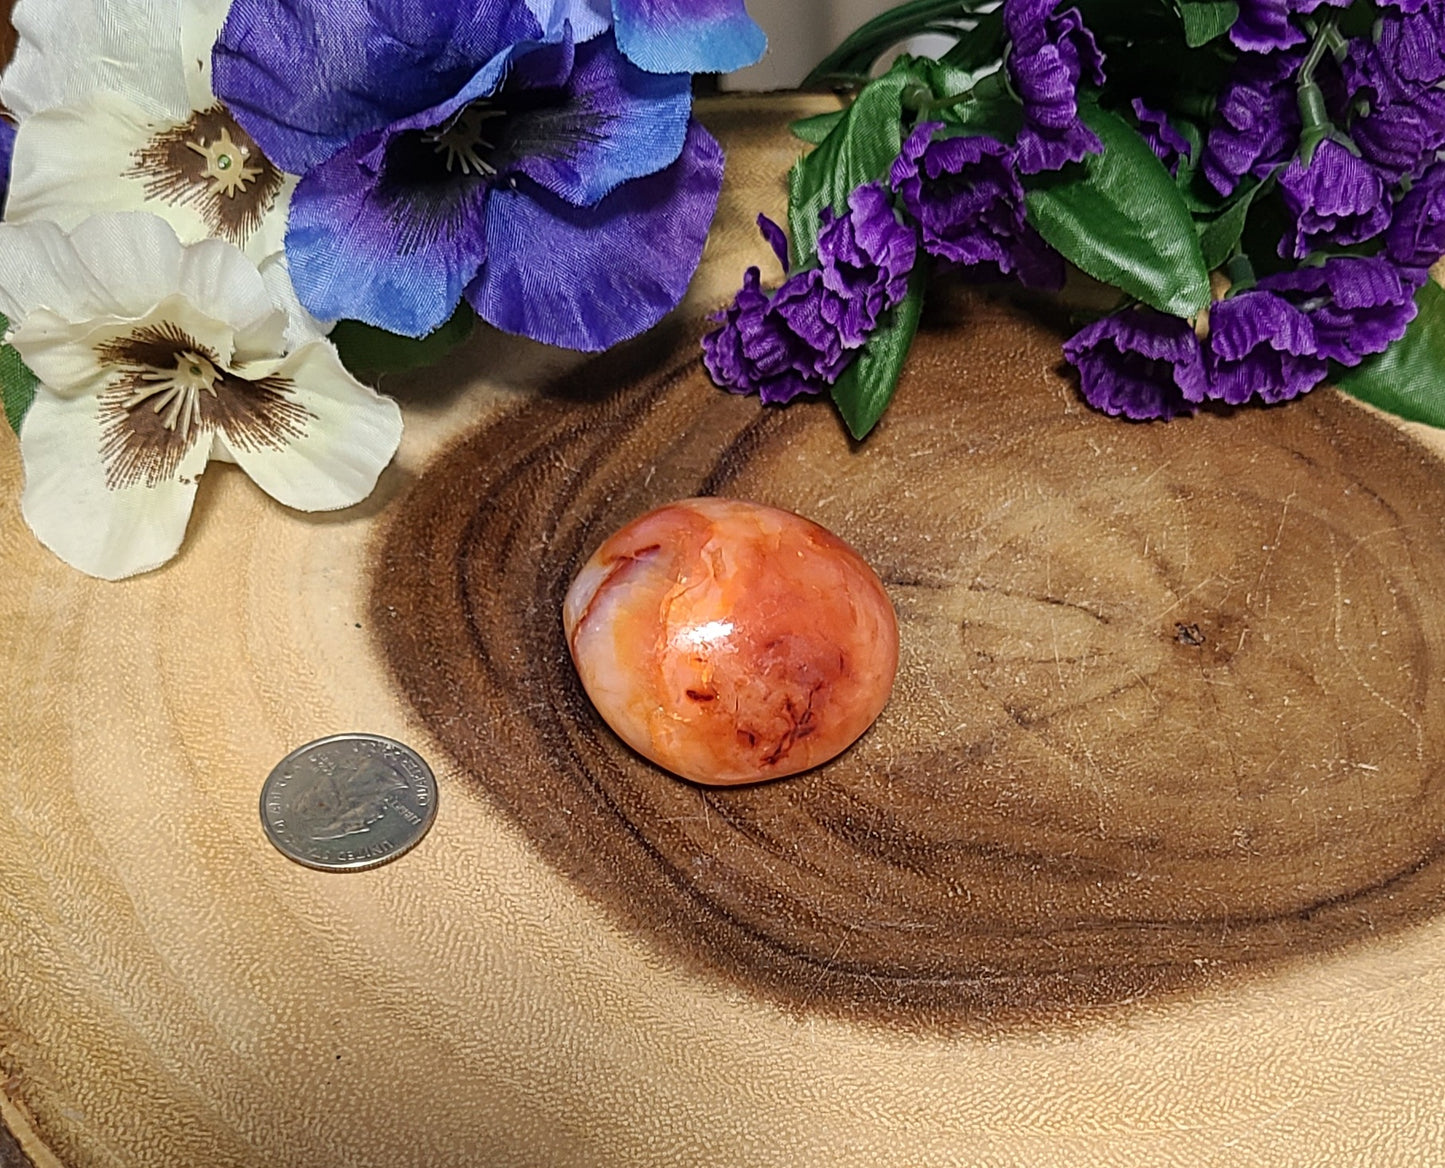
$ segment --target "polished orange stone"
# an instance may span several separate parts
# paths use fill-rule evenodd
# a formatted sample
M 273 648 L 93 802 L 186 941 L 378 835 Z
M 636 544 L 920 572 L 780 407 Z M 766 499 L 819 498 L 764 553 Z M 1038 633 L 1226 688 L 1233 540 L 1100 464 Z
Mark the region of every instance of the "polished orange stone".
M 580 570 L 564 601 L 564 628 L 582 684 L 605 721 L 633 748 L 665 769 L 703 784 L 738 784 L 781 777 L 813 768 L 843 751 L 872 724 L 888 700 L 898 662 L 898 633 L 895 612 L 876 574 L 854 550 L 823 527 L 789 512 L 737 500 L 698 497 L 670 504 L 630 522 L 605 541 Z

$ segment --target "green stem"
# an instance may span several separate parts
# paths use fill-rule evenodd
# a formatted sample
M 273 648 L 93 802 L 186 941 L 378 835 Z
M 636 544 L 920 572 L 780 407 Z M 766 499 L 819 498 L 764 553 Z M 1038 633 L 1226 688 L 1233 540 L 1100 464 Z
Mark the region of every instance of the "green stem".
M 900 100 L 903 109 L 924 115 L 934 107 L 932 92 L 927 85 L 917 81 L 910 81 L 901 89 Z
M 1297 74 L 1297 100 L 1302 122 L 1299 153 L 1304 166 L 1309 166 L 1318 147 L 1334 133 L 1335 128 L 1329 116 L 1322 90 L 1314 79 L 1314 74 L 1326 51 L 1332 47 L 1332 37 L 1338 37 L 1334 16 L 1330 16 L 1313 28 L 1313 39 L 1308 53 Z
M 1331 47 L 1330 33 L 1335 31 L 1334 20 L 1332 16 L 1316 28 L 1310 49 L 1297 75 L 1298 85 L 1312 84 L 1314 71 L 1322 59 L 1325 51 Z
M 929 102 L 922 112 L 926 121 L 935 113 L 978 100 L 977 86 L 975 88 L 945 99 Z

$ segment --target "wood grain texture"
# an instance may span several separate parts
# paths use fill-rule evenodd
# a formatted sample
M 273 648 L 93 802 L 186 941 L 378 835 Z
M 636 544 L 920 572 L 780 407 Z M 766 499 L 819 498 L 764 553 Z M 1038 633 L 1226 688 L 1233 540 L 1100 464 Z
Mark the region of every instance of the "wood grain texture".
M 595 364 L 440 457 L 390 515 L 371 617 L 413 705 L 435 734 L 549 857 L 632 928 L 794 1008 L 987 1026 L 1065 1018 L 1077 1010 L 1177 989 L 1246 965 L 1319 951 L 1416 921 L 1440 903 L 1445 812 L 1445 486 L 1435 462 L 1389 427 L 1327 393 L 1287 409 L 1206 415 L 1166 426 L 1125 425 L 1086 409 L 1055 370 L 1061 336 L 1010 304 L 971 300 L 954 307 L 916 344 L 893 411 L 865 445 L 852 445 L 830 409 L 771 409 L 716 393 L 689 342 L 656 377 L 615 390 Z M 893 702 L 865 739 L 845 756 L 794 780 L 722 792 L 683 784 L 629 751 L 585 700 L 560 633 L 561 596 L 584 560 L 613 529 L 670 498 L 720 492 L 801 512 L 843 537 L 879 571 L 900 613 L 903 660 Z
M 14 1131 L 33 1163 L 70 1168 L 713 1165 L 1008 1166 L 1418 1165 L 1445 1162 L 1445 925 L 1437 918 L 1186 993 L 1074 1011 L 1074 1025 L 947 1033 L 849 1017 L 847 1009 L 788 1009 L 685 957 L 687 943 L 624 927 L 615 905 L 585 894 L 481 784 L 399 694 L 373 634 L 368 559 L 391 508 L 470 432 L 534 401 L 565 359 L 485 333 L 443 370 L 389 384 L 408 410 L 403 450 L 373 503 L 353 513 L 308 519 L 273 505 L 231 466 L 208 471 L 185 552 L 163 572 L 115 586 L 75 576 L 33 543 L 14 506 L 20 471 L 14 442 L 0 439 L 0 650 L 8 667 L 0 771 L 0 1113 L 26 1118 Z M 306 739 L 355 728 L 396 735 L 436 763 L 441 789 L 438 823 L 418 850 L 373 872 L 333 876 L 293 866 L 266 844 L 256 814 L 260 785 L 275 760 Z M 782 215 L 786 104 L 715 106 L 708 116 L 732 151 L 725 208 L 696 284 L 699 308 L 725 298 L 747 262 L 768 262 L 751 224 L 756 210 Z M 946 629 L 1004 627 L 1000 596 L 894 578 L 903 615 L 916 627 Z M 1053 645 L 1088 647 L 1096 622 L 1061 605 L 1040 607 L 1037 652 L 999 643 L 990 650 L 1039 682 L 1035 704 L 1057 689 Z M 916 646 L 902 698 L 916 709 L 920 745 L 967 678 L 930 674 Z M 1021 525 L 992 567 L 1027 597 L 1039 549 L 1079 538 L 1071 529 Z M 1341 810 L 1376 810 L 1370 854 L 1423 838 L 1425 804 L 1406 800 L 1392 820 L 1340 778 Z M 798 505 L 849 531 L 924 481 L 912 474 L 902 488 L 861 499 L 857 521 L 829 510 L 827 476 Z M 1201 623 L 1198 661 L 1215 646 L 1203 609 L 1162 616 L 1139 642 L 1160 662 L 1191 648 L 1163 638 L 1176 620 Z M 1345 573 L 1364 555 L 1404 578 L 1400 535 L 1383 533 L 1339 559 Z M 1352 748 L 1390 721 L 1377 704 L 1339 715 Z M 1000 436 L 1033 468 L 1055 449 L 1018 433 Z M 755 454 L 729 489 L 748 490 L 779 468 Z M 1321 397 L 1302 426 L 1329 426 L 1347 407 Z M 707 406 L 744 426 L 748 403 L 713 396 Z M 654 378 L 657 349 L 632 350 L 636 381 Z M 1017 707 L 1020 683 L 1003 671 L 982 676 Z M 1111 502 L 1084 488 L 1071 509 L 1086 519 Z M 1243 452 L 1235 476 L 1210 479 L 1226 494 L 1247 489 Z M 978 503 L 938 497 L 936 539 L 956 507 Z M 1277 542 L 1294 557 L 1308 529 L 1287 526 Z M 1271 562 L 1272 610 L 1292 595 Z M 1019 509 L 1037 514 L 1042 502 L 1017 479 Z M 1073 399 L 1059 392 L 1040 411 L 1074 415 Z M 1137 583 L 1159 591 L 1170 579 L 1158 564 Z M 1329 577 L 1308 581 L 1325 604 L 1336 595 Z M 821 422 L 797 456 L 834 437 Z M 1295 500 L 1316 533 L 1333 524 Z M 1309 807 L 1326 833 L 1338 830 L 1317 800 Z M 1000 744 L 1029 738 L 1009 717 Z M 1028 818 L 1031 802 L 1020 797 L 1004 819 Z M 885 540 L 867 553 L 890 572 Z M 942 419 L 937 441 L 959 442 Z
M 0 1126 L 0 1168 L 33 1168 L 33 1163 L 25 1154 L 18 1142 L 6 1127 Z

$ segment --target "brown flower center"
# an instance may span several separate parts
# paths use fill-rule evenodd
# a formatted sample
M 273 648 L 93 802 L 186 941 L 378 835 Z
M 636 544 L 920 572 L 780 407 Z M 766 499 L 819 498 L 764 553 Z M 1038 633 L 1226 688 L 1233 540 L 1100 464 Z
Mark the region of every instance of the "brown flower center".
M 211 233 L 243 247 L 273 206 L 285 178 L 265 156 L 256 143 L 219 103 L 203 111 L 194 112 L 186 121 L 159 129 L 144 146 L 133 152 L 128 176 L 142 180 L 148 197 L 191 208 L 201 216 Z
M 219 376 L 214 364 L 208 357 L 188 349 L 177 353 L 173 369 L 142 369 L 138 375 L 141 384 L 124 403 L 129 410 L 149 401 L 153 413 L 161 416 L 162 427 L 167 430 L 179 430 L 178 438 L 188 440 L 192 424 L 200 418 L 200 396 L 203 391 L 215 397 L 215 384 Z
M 171 321 L 161 320 L 96 346 L 96 357 L 113 372 L 110 386 L 101 393 L 101 455 L 110 489 L 121 489 L 139 485 L 156 486 L 175 478 L 183 458 L 200 442 L 220 433 L 232 448 L 240 450 L 281 449 L 303 436 L 315 415 L 294 400 L 294 386 L 288 378 L 273 376 L 252 381 L 226 370 L 215 353 Z
M 262 176 L 264 168 L 250 163 L 251 148 L 237 143 L 232 139 L 229 128 L 223 128 L 214 141 L 198 140 L 185 142 L 186 147 L 200 156 L 203 161 L 202 176 L 211 181 L 214 190 L 229 199 L 244 192 L 247 186 Z

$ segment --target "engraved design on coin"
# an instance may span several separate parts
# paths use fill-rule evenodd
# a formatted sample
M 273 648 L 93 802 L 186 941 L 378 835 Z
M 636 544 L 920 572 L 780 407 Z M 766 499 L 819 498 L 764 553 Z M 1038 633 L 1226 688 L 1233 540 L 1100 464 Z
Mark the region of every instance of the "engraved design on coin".
M 375 734 L 348 733 L 312 741 L 287 755 L 269 774 L 261 791 L 260 810 L 263 829 L 274 846 L 289 858 L 306 866 L 329 871 L 352 871 L 375 867 L 400 857 L 424 838 L 436 815 L 437 789 L 434 773 L 420 755 L 400 742 Z

